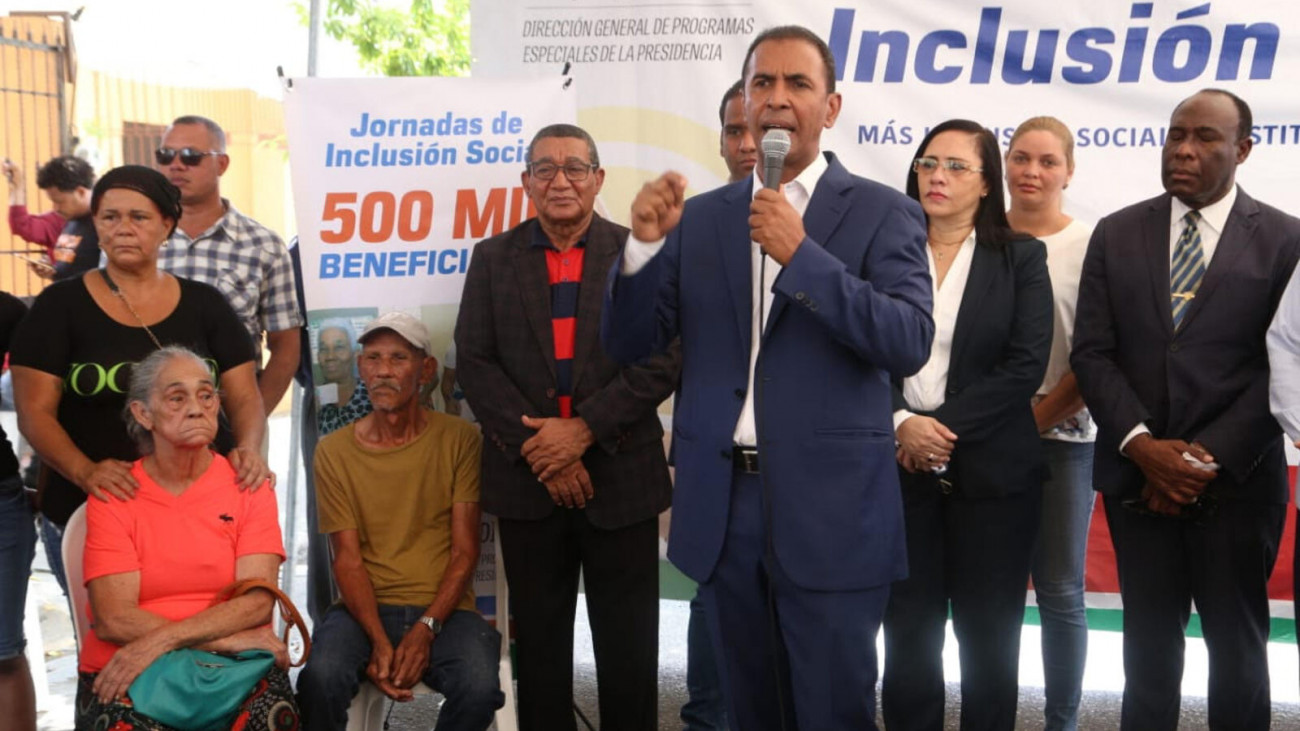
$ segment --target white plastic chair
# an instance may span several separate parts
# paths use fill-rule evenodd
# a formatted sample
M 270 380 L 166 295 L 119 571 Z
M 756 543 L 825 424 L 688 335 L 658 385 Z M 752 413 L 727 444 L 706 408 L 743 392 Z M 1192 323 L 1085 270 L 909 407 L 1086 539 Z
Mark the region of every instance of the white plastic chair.
M 499 671 L 500 684 L 505 697 L 504 705 L 495 713 L 495 726 L 498 731 L 517 731 L 518 727 L 510 652 L 508 588 L 503 565 L 499 532 L 493 522 L 495 573 L 496 623 L 502 638 Z M 364 680 L 348 711 L 347 731 L 382 731 L 386 713 L 387 696 L 370 682 Z M 416 696 L 434 692 L 421 682 L 412 689 Z
M 86 536 L 86 504 L 77 508 L 69 519 L 64 529 L 61 549 L 74 628 L 77 647 L 79 652 L 84 638 L 91 630 L 88 612 L 88 592 L 85 586 L 83 562 Z
M 347 731 L 383 731 L 389 698 L 371 682 L 363 681 L 348 710 Z M 421 682 L 412 688 L 413 695 L 420 696 L 434 692 Z

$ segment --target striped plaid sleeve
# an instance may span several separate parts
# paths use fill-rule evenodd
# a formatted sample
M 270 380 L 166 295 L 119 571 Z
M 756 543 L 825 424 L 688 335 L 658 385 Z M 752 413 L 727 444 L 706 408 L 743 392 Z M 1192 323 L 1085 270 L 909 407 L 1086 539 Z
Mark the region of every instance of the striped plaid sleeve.
M 287 248 L 279 237 L 268 229 L 259 225 L 250 228 L 250 235 L 256 242 L 261 253 L 261 260 L 263 284 L 260 294 L 258 313 L 261 328 L 267 332 L 276 332 L 301 327 L 303 322 L 297 299 L 295 280 L 291 258 Z

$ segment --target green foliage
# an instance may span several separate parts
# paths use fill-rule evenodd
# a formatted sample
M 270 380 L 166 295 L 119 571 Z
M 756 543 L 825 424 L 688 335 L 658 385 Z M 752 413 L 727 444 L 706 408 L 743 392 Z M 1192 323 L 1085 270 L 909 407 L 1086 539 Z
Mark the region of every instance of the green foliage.
M 471 58 L 469 46 L 469 0 L 411 0 L 408 12 L 384 6 L 375 0 L 327 0 L 323 9 L 323 29 L 331 38 L 351 43 L 357 50 L 363 67 L 388 76 L 466 76 L 469 72 Z M 306 13 L 299 4 L 300 13 L 305 17 Z

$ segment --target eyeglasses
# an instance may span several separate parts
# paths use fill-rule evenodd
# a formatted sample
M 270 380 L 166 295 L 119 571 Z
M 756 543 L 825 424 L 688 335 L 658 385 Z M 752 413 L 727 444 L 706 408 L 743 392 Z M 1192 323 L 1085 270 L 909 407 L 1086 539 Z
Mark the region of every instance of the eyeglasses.
M 931 157 L 922 157 L 914 160 L 912 164 L 912 170 L 917 173 L 932 173 L 941 166 L 947 171 L 959 176 L 969 173 L 975 173 L 982 172 L 982 168 L 973 166 L 969 163 L 956 159 L 947 159 L 941 160 Z
M 158 165 L 170 165 L 179 154 L 182 163 L 187 166 L 198 166 L 206 156 L 218 156 L 225 153 L 218 151 L 203 151 L 187 147 L 176 150 L 171 148 L 163 147 L 155 151 L 155 159 Z
M 529 164 L 529 171 L 532 176 L 543 181 L 549 181 L 555 178 L 558 172 L 562 171 L 569 182 L 580 182 L 586 179 L 590 173 L 599 167 L 598 163 L 588 163 L 575 159 L 570 159 L 562 167 L 551 162 L 538 162 Z

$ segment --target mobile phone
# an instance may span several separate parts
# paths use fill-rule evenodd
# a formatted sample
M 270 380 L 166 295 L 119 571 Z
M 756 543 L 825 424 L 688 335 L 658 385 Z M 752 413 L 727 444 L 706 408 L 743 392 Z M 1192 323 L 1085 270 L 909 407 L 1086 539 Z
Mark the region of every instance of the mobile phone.
M 21 252 L 10 251 L 8 252 L 4 252 L 12 255 L 19 259 L 42 268 L 52 271 L 54 270 L 53 265 L 47 261 L 29 256 Z

